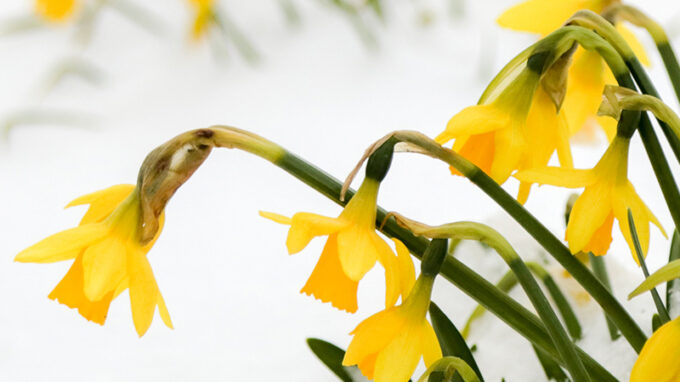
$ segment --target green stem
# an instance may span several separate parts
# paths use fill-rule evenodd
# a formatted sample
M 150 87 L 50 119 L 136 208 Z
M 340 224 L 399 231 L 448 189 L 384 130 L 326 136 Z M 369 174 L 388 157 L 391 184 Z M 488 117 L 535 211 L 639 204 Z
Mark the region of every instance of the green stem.
M 594 276 L 590 270 L 571 254 L 568 248 L 515 199 L 487 175 L 472 163 L 457 153 L 442 147 L 431 139 L 417 132 L 398 132 L 392 134 L 399 140 L 411 143 L 421 148 L 431 155 L 454 167 L 490 197 L 514 219 L 551 254 L 598 303 L 617 326 L 636 352 L 640 352 L 646 341 L 646 336 L 638 325 L 620 303 L 602 283 Z
M 557 351 L 545 327 L 538 317 L 501 291 L 478 274 L 453 257 L 448 255 L 439 274 L 505 322 L 515 331 L 543 350 L 561 364 L 564 364 Z M 236 148 L 249 152 L 271 162 L 339 205 L 344 206 L 355 192 L 351 190 L 347 190 L 345 199 L 341 200 L 342 183 L 316 167 L 270 141 L 249 132 L 225 126 L 213 126 L 212 130 L 230 132 L 219 142 L 218 147 Z M 420 259 L 429 244 L 427 239 L 413 235 L 410 231 L 402 227 L 401 228 L 393 218 L 386 221 L 380 230 L 388 236 L 397 238 L 404 243 L 415 257 Z M 590 375 L 599 382 L 617 382 L 616 378 L 585 352 L 578 348 L 578 353 Z M 376 221 L 378 227 L 383 223 L 388 212 L 378 206 Z
M 580 339 L 582 334 L 582 330 L 578 320 L 571 306 L 553 278 L 540 264 L 533 262 L 526 262 L 527 266 L 543 283 L 558 309 L 572 338 L 576 340 Z
M 602 256 L 597 256 L 592 253 L 589 253 L 590 261 L 593 271 L 595 275 L 603 284 L 607 289 L 611 290 L 610 282 L 604 259 Z M 607 325 L 611 340 L 615 340 L 621 336 L 616 326 L 605 313 L 605 317 Z
M 671 246 L 669 253 L 669 258 L 668 263 L 680 259 L 680 235 L 677 228 L 672 235 Z M 666 305 L 669 311 L 672 311 L 672 306 L 673 302 L 672 295 L 674 293 L 679 293 L 675 291 L 678 280 L 672 280 L 667 282 L 666 289 Z
M 676 97 L 680 102 L 680 65 L 677 60 L 677 58 L 669 41 L 660 42 L 656 45 L 662 59 L 665 67 L 670 79 L 676 95 Z
M 639 86 L 642 93 L 650 95 L 655 97 L 661 99 L 658 92 L 637 58 L 634 56 L 625 60 L 635 81 Z M 657 118 L 657 120 L 678 162 L 680 163 L 680 139 L 665 122 Z
M 511 327 L 530 341 L 544 350 L 559 362 L 563 363 L 547 331 L 538 317 L 534 315 L 458 260 L 449 256 L 444 263 L 440 274 L 450 282 L 474 299 L 488 310 L 496 315 Z M 287 152 L 273 164 L 275 164 L 338 204 L 344 206 L 347 202 L 339 200 L 342 185 L 339 181 L 296 156 Z M 401 240 L 417 258 L 421 258 L 428 244 L 428 240 L 415 236 L 408 230 L 398 225 L 394 219 L 388 219 L 381 231 L 391 237 L 395 237 Z M 617 381 L 613 376 L 586 353 L 579 349 L 578 352 L 589 374 L 597 381 Z M 387 214 L 385 210 L 379 207 L 376 220 L 379 225 L 383 222 Z M 355 191 L 347 190 L 345 201 L 350 199 Z
M 664 154 L 663 150 L 654 130 L 647 114 L 643 112 L 638 129 L 644 146 L 661 190 L 676 228 L 680 228 L 680 192 Z
M 412 229 L 413 232 L 435 239 L 448 238 L 479 241 L 488 245 L 502 258 L 514 273 L 542 321 L 543 321 L 561 357 L 564 361 L 567 369 L 573 380 L 578 381 L 589 381 L 590 377 L 579 357 L 574 344 L 569 337 L 567 333 L 540 287 L 532 275 L 529 268 L 506 239 L 491 227 L 482 224 L 471 222 L 456 222 L 434 227 L 428 227 L 421 231 Z
M 647 268 L 637 232 L 632 212 L 629 207 L 628 212 L 628 218 L 629 226 L 635 249 L 636 254 L 644 275 L 645 279 L 649 278 L 650 274 Z M 655 287 L 653 288 L 650 291 L 662 324 L 670 321 L 670 318 L 666 309 Z

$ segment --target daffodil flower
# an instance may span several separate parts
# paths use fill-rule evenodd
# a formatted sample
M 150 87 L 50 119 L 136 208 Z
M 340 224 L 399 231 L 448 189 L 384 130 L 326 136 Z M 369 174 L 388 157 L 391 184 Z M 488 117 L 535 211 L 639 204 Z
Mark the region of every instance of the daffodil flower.
M 68 19 L 74 12 L 79 4 L 79 0 L 36 0 L 35 5 L 35 10 L 38 15 L 49 21 L 59 22 Z
M 680 317 L 668 322 L 654 332 L 652 336 L 648 339 L 639 355 L 631 373 L 630 382 L 646 382 L 650 381 L 659 382 L 675 382 L 680 380 L 680 365 L 677 361 L 680 357 Z
M 500 95 L 489 103 L 467 107 L 453 117 L 449 122 L 444 132 L 435 138 L 438 143 L 443 144 L 455 138 L 452 149 L 471 161 L 500 184 L 504 183 L 515 170 L 547 165 L 552 155 L 556 150 L 562 166 L 572 167 L 572 160 L 568 140 L 569 135 L 566 121 L 563 115 L 557 111 L 549 96 L 538 83 L 538 74 L 525 69 Z M 522 184 L 518 198 L 523 204 L 528 197 L 530 184 Z M 452 168 L 452 173 L 460 175 L 459 172 Z
M 563 107 L 572 135 L 580 132 L 582 137 L 593 140 L 594 134 L 594 126 L 600 125 L 610 140 L 615 136 L 615 122 L 610 119 L 598 117 L 597 113 L 605 85 L 616 83 L 613 75 L 600 56 L 595 52 L 579 49 L 575 54 L 573 63 L 570 68 L 568 85 Z M 618 0 L 528 0 L 509 9 L 500 16 L 497 21 L 500 26 L 510 29 L 538 34 L 544 36 L 559 28 L 577 11 L 585 9 L 600 13 L 611 4 L 618 3 Z M 640 61 L 645 65 L 649 66 L 649 60 L 642 45 L 632 32 L 621 23 L 617 23 L 616 28 L 629 45 Z
M 401 244 L 397 242 L 397 249 L 400 258 L 404 259 L 401 269 L 412 288 L 401 305 L 392 307 L 371 316 L 359 324 L 352 332 L 353 337 L 343 360 L 343 366 L 357 365 L 366 378 L 379 382 L 407 382 L 412 375 L 422 356 L 427 367 L 442 357 L 441 349 L 436 335 L 426 316 L 429 307 L 434 278 L 433 276 L 423 274 L 415 281 L 413 264 L 407 249 Z
M 196 16 L 193 23 L 192 30 L 192 36 L 196 39 L 201 38 L 206 32 L 209 25 L 211 21 L 214 16 L 214 0 L 188 0 L 194 8 Z
M 379 183 L 376 179 L 366 178 L 360 188 L 337 218 L 302 212 L 296 214 L 291 218 L 268 212 L 260 212 L 261 216 L 282 224 L 291 225 L 286 243 L 289 254 L 295 254 L 305 248 L 314 237 L 327 235 L 328 239 L 317 264 L 301 292 L 315 297 L 323 302 L 329 302 L 335 307 L 352 313 L 357 310 L 357 294 L 358 283 L 369 270 L 379 261 L 384 268 L 386 280 L 386 306 L 393 306 L 399 297 L 400 287 L 397 259 L 387 243 L 376 233 L 375 228 Z
M 524 182 L 546 184 L 571 188 L 585 187 L 583 194 L 577 199 L 572 209 L 566 232 L 566 239 L 572 253 L 591 252 L 597 255 L 606 254 L 612 241 L 612 230 L 614 219 L 618 220 L 620 229 L 631 249 L 632 253 L 635 253 L 632 237 L 630 233 L 627 210 L 631 210 L 638 232 L 643 254 L 647 253 L 649 241 L 649 224 L 653 223 L 665 234 L 659 222 L 639 197 L 627 176 L 628 163 L 629 139 L 617 136 L 612 142 L 606 152 L 595 167 L 589 170 L 548 167 L 539 168 L 518 172 L 515 177 Z
M 19 262 L 48 263 L 75 259 L 67 274 L 48 296 L 72 308 L 76 308 L 83 317 L 100 325 L 104 324 L 111 301 L 125 290 L 129 290 L 133 322 L 140 338 L 150 326 L 157 306 L 162 319 L 167 326 L 172 328 L 170 317 L 146 256 L 160 233 L 160 229 L 153 240 L 144 246 L 139 243 L 140 205 L 137 189 L 131 185 L 118 185 L 74 199 L 67 207 L 89 204 L 89 208 L 77 227 L 53 235 L 22 251 L 14 259 Z

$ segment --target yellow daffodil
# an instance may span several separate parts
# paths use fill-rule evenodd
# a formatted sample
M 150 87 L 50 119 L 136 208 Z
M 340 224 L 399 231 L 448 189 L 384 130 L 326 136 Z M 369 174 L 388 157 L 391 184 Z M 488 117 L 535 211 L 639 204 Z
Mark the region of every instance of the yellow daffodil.
M 573 63 L 570 68 L 568 85 L 563 107 L 572 135 L 578 133 L 585 139 L 594 139 L 594 126 L 599 124 L 611 141 L 615 132 L 615 122 L 610 119 L 597 117 L 597 113 L 601 100 L 602 93 L 606 84 L 616 84 L 614 77 L 602 59 L 596 52 L 586 51 L 579 49 L 575 54 Z M 499 25 L 506 28 L 534 33 L 544 36 L 559 28 L 577 11 L 585 9 L 600 13 L 611 4 L 619 2 L 618 0 L 565 0 L 561 1 L 545 0 L 528 0 L 513 7 L 504 12 L 498 19 Z M 644 65 L 649 65 L 649 60 L 642 45 L 632 32 L 621 23 L 616 23 L 617 30 L 631 47 L 638 58 Z
M 629 139 L 617 136 L 612 142 L 606 152 L 595 167 L 589 170 L 546 167 L 518 172 L 515 176 L 521 181 L 533 183 L 548 184 L 571 188 L 585 187 L 584 192 L 576 201 L 571 212 L 566 232 L 566 238 L 571 252 L 575 254 L 581 251 L 602 255 L 606 253 L 612 241 L 612 228 L 615 217 L 618 221 L 620 229 L 634 254 L 635 252 L 628 220 L 628 208 L 632 212 L 643 253 L 647 253 L 649 241 L 649 224 L 653 223 L 665 234 L 659 222 L 639 197 L 627 176 L 628 162 Z
M 66 20 L 74 13 L 79 2 L 76 0 L 36 0 L 35 5 L 36 13 L 47 20 L 57 22 Z
M 639 355 L 631 373 L 630 382 L 675 382 L 680 381 L 680 363 L 677 362 L 680 357 L 680 318 L 676 318 L 655 331 L 652 336 L 648 339 Z
M 421 274 L 414 286 L 414 275 L 413 264 L 406 248 L 398 243 L 397 250 L 403 260 L 401 270 L 408 272 L 407 260 L 410 265 L 410 276 L 403 274 L 413 288 L 401 305 L 392 307 L 373 315 L 359 324 L 351 334 L 354 336 L 343 359 L 343 366 L 357 365 L 366 378 L 379 382 L 407 382 L 412 375 L 422 356 L 427 367 L 443 356 L 435 332 L 426 317 L 429 306 L 434 277 Z
M 329 302 L 335 307 L 352 313 L 357 310 L 357 291 L 358 283 L 369 270 L 379 261 L 384 268 L 386 280 L 386 306 L 393 306 L 399 297 L 400 287 L 397 259 L 387 243 L 375 231 L 376 207 L 379 184 L 376 180 L 367 177 L 357 192 L 337 218 L 333 218 L 305 212 L 297 213 L 291 218 L 268 212 L 260 212 L 261 216 L 282 224 L 291 225 L 286 242 L 289 254 L 295 254 L 305 248 L 314 237 L 328 235 L 328 239 L 317 264 L 301 292 L 315 297 L 323 302 Z
M 140 204 L 137 189 L 131 185 L 118 185 L 80 197 L 70 203 L 67 207 L 89 204 L 89 208 L 78 226 L 51 236 L 26 249 L 17 255 L 15 260 L 20 262 L 47 263 L 76 259 L 67 274 L 49 295 L 49 297 L 77 310 L 87 319 L 103 326 L 111 301 L 128 288 L 134 325 L 139 336 L 143 335 L 150 326 L 157 306 L 162 319 L 168 327 L 172 328 L 170 317 L 146 256 L 160 233 L 160 229 L 153 240 L 145 245 L 139 244 Z
M 196 13 L 196 16 L 192 28 L 192 36 L 196 39 L 201 38 L 206 32 L 209 25 L 211 21 L 214 16 L 214 0 L 188 0 L 194 8 Z
M 537 86 L 538 75 L 525 69 L 498 97 L 487 104 L 477 105 L 465 108 L 450 120 L 444 132 L 435 138 L 438 143 L 443 144 L 455 138 L 453 149 L 471 161 L 500 184 L 504 183 L 515 170 L 544 166 L 556 150 L 561 164 L 566 167 L 571 167 L 572 161 L 568 140 L 569 135 L 566 121 L 563 115 L 557 112 L 555 105 L 541 86 Z M 522 183 L 518 198 L 523 204 L 528 197 L 530 185 Z M 452 167 L 452 174 L 461 174 Z

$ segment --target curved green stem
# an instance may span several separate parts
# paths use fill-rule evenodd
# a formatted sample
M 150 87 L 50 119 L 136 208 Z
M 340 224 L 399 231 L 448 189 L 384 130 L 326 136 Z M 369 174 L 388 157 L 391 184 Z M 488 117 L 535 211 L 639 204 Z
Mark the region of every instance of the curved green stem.
M 456 222 L 433 227 L 415 224 L 405 219 L 397 219 L 400 223 L 415 233 L 432 239 L 453 238 L 451 239 L 474 240 L 489 245 L 506 263 L 514 273 L 546 327 L 561 357 L 565 361 L 566 367 L 573 380 L 578 381 L 589 381 L 590 377 L 577 353 L 576 348 L 538 284 L 532 275 L 529 268 L 506 239 L 499 233 L 490 227 L 483 224 L 472 222 Z
M 621 331 L 624 336 L 636 351 L 640 352 L 646 340 L 646 336 L 638 325 L 615 297 L 611 293 L 592 273 L 589 269 L 573 256 L 567 247 L 544 226 L 528 211 L 492 179 L 472 163 L 459 154 L 441 146 L 431 139 L 418 132 L 399 131 L 391 134 L 400 141 L 407 142 L 419 147 L 429 154 L 454 167 L 490 197 L 502 208 L 508 213 L 558 261 L 584 288 L 598 303 Z
M 539 318 L 452 256 L 447 257 L 439 274 L 509 325 L 514 330 L 542 349 L 557 361 L 564 364 L 543 324 Z M 339 205 L 344 206 L 354 193 L 353 189 L 346 192 L 347 198 L 341 200 L 342 183 L 316 167 L 272 142 L 247 131 L 225 126 L 215 126 L 210 129 L 228 132 L 232 137 L 219 141 L 219 147 L 235 148 L 247 151 L 271 162 Z M 421 258 L 430 241 L 421 237 L 417 237 L 408 230 L 398 225 L 394 219 L 388 219 L 380 230 L 388 236 L 395 237 L 402 241 L 417 258 Z M 599 382 L 617 382 L 616 378 L 586 353 L 579 349 L 577 350 L 589 374 Z M 376 219 L 378 226 L 385 221 L 387 213 L 384 209 L 378 208 Z

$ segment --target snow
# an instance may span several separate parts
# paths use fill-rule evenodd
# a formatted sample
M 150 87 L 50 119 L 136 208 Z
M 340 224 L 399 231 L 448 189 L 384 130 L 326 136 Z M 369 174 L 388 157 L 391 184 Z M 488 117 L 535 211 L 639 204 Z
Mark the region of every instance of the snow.
M 169 331 L 157 316 L 148 333 L 139 340 L 132 325 L 127 293 L 114 300 L 104 328 L 88 322 L 72 310 L 46 298 L 70 264 L 21 264 L 11 261 L 20 250 L 49 235 L 77 224 L 83 208 L 61 209 L 74 197 L 118 183 L 133 183 L 146 153 L 180 132 L 213 124 L 228 124 L 253 131 L 286 147 L 337 177 L 344 178 L 369 144 L 394 129 L 415 129 L 431 136 L 440 132 L 454 113 L 475 102 L 493 73 L 534 38 L 498 29 L 492 21 L 512 0 L 466 1 L 462 18 L 450 17 L 450 1 L 389 2 L 386 25 L 370 21 L 378 47 L 368 48 L 345 17 L 319 2 L 296 1 L 303 20 L 299 27 L 288 26 L 277 2 L 226 2 L 230 14 L 263 58 L 251 66 L 234 52 L 218 61 L 207 44 L 193 44 L 188 37 L 189 8 L 182 0 L 142 2 L 165 26 L 161 37 L 150 34 L 112 10 L 104 10 L 88 47 L 73 44 L 74 28 L 67 27 L 3 36 L 0 41 L 0 122 L 31 115 L 35 121 L 13 127 L 0 152 L 0 204 L 3 247 L 0 258 L 0 380 L 148 381 L 227 380 L 331 381 L 336 380 L 305 346 L 305 337 L 321 337 L 346 348 L 355 325 L 381 308 L 384 296 L 382 272 L 374 269 L 360 285 L 359 313 L 351 316 L 298 293 L 318 258 L 324 240 L 315 240 L 300 254 L 291 257 L 285 254 L 285 228 L 257 216 L 258 209 L 283 213 L 310 211 L 335 216 L 341 209 L 269 163 L 245 153 L 217 150 L 169 202 L 164 232 L 148 256 L 176 328 Z M 381 190 L 380 205 L 431 225 L 460 220 L 487 221 L 504 233 L 525 259 L 546 259 L 539 247 L 467 181 L 449 175 L 447 167 L 426 157 L 399 154 Z M 487 381 L 545 381 L 528 343 L 489 313 L 473 326 L 470 339 L 477 347 L 476 357 Z M 623 339 L 610 343 L 601 310 L 558 268 L 549 269 L 576 307 L 585 333 L 579 345 L 624 381 L 636 356 Z M 673 226 L 639 140 L 632 146 L 630 173 L 639 193 L 667 228 Z M 622 300 L 642 278 L 620 234 L 615 232 L 613 250 L 607 257 L 616 296 Z M 570 191 L 545 186 L 534 190 L 526 206 L 558 235 L 563 235 L 563 204 Z M 48 92 L 45 83 L 56 65 L 75 56 L 100 69 L 102 80 L 94 84 L 71 76 Z M 476 304 L 442 280 L 437 281 L 434 298 L 460 328 Z M 507 269 L 500 259 L 471 242 L 459 249 L 464 262 L 495 283 Z M 650 333 L 651 299 L 648 295 L 624 303 L 645 330 Z M 679 7 L 659 1 L 633 2 L 669 25 Z M 649 266 L 657 270 L 667 256 L 669 242 L 652 229 Z M 668 101 L 674 98 L 649 39 L 642 38 L 653 58 L 652 78 Z M 573 149 L 577 167 L 591 167 L 605 147 L 601 144 Z M 30 2 L 1 2 L 0 15 L 5 18 L 30 12 Z M 510 294 L 529 307 L 520 289 Z M 517 184 L 509 181 L 506 189 L 516 193 Z

